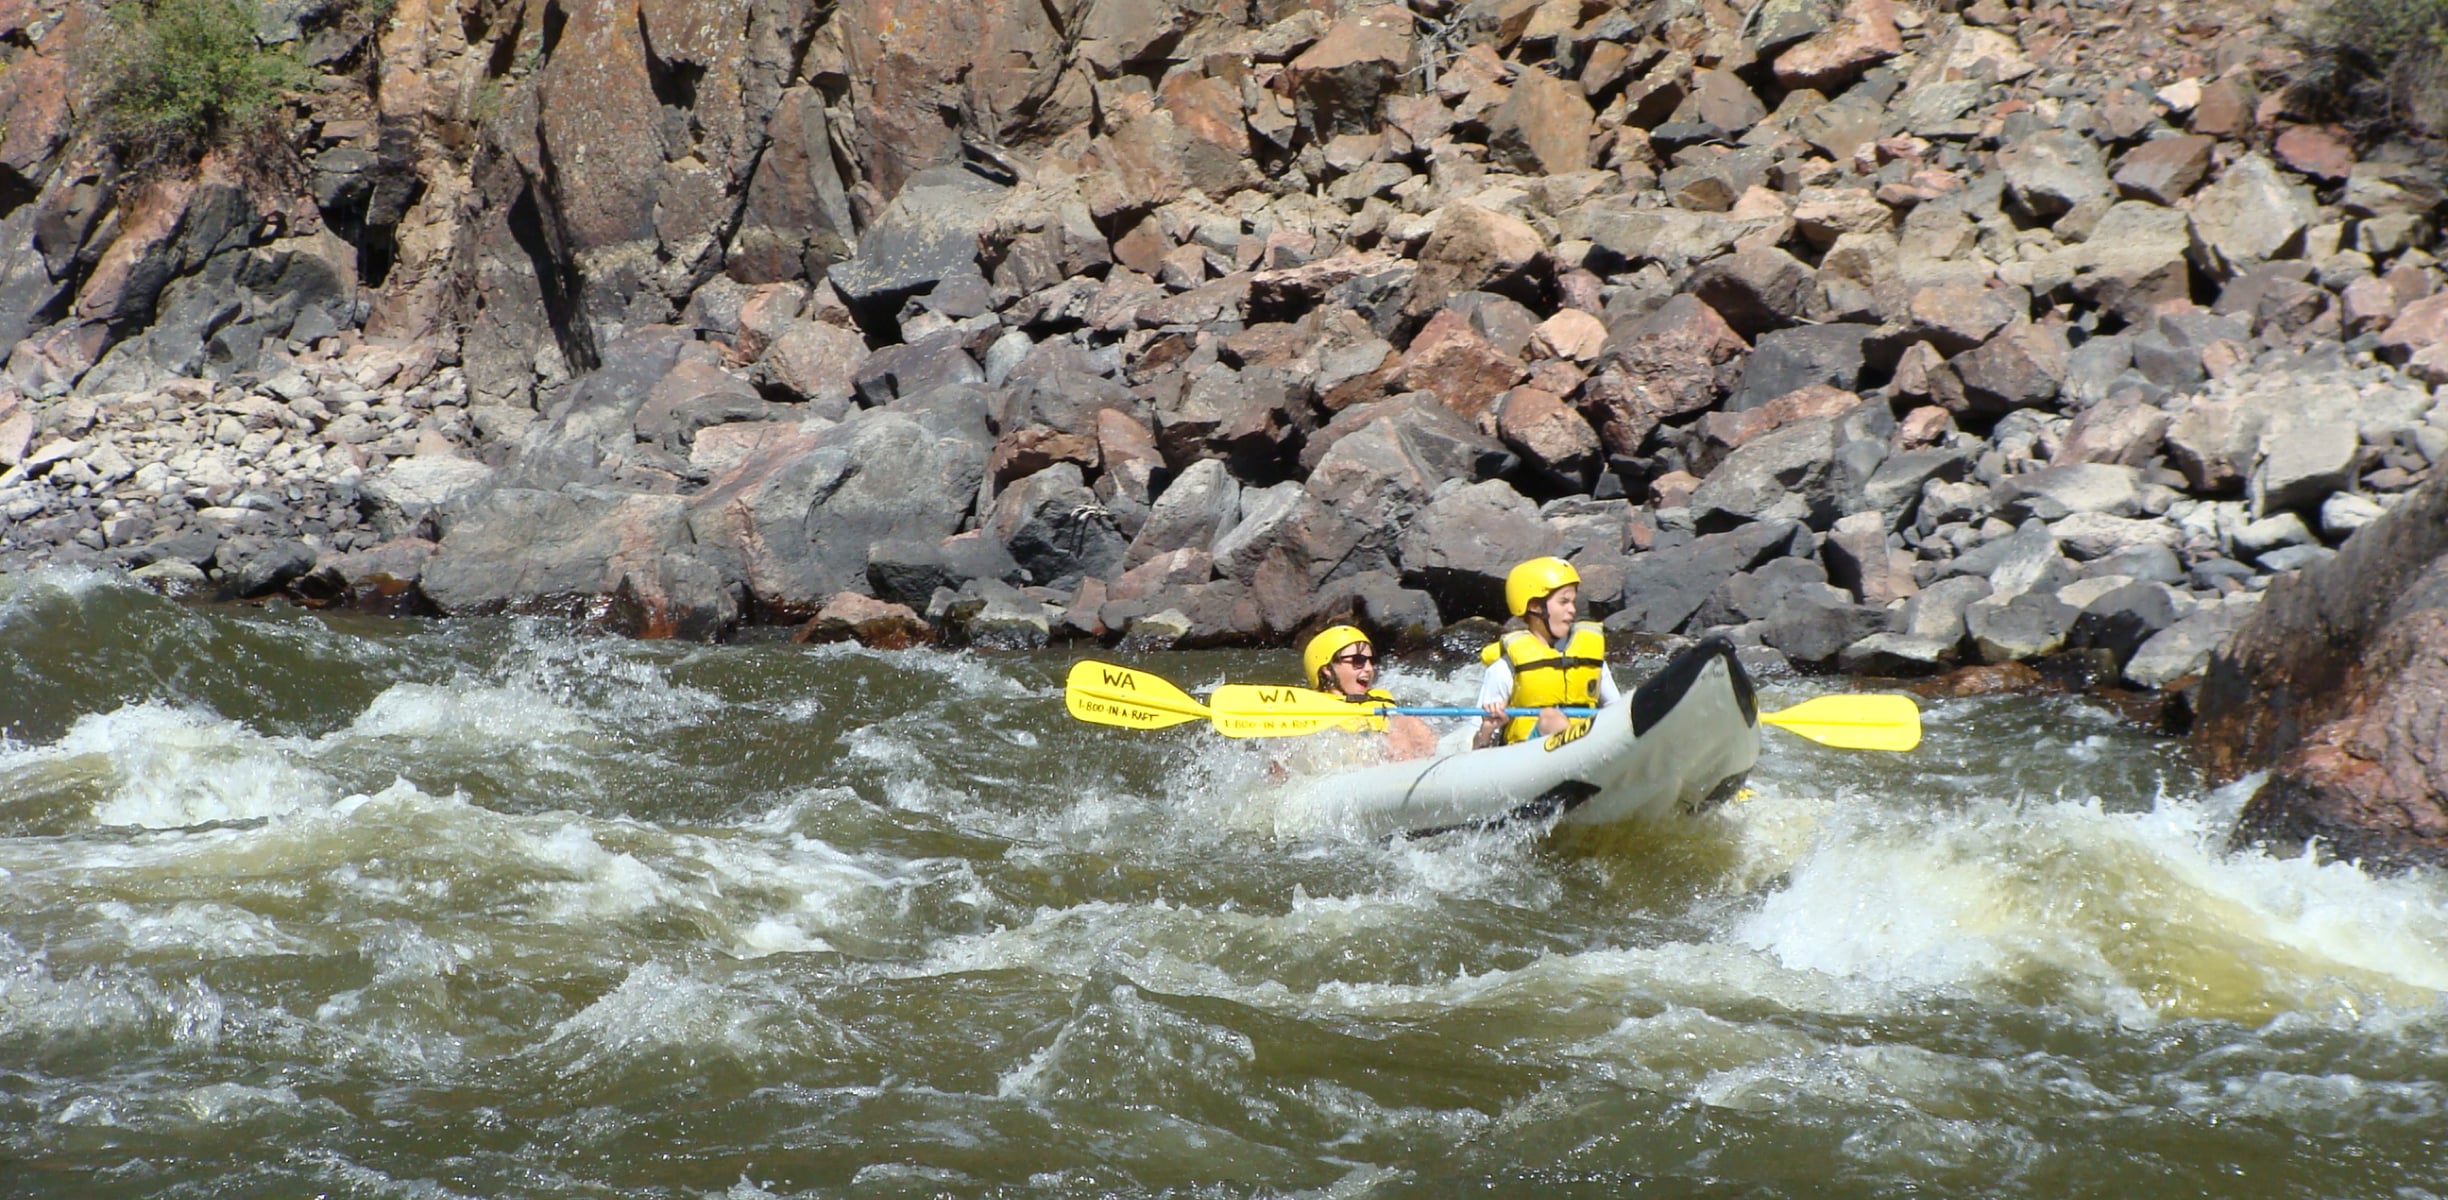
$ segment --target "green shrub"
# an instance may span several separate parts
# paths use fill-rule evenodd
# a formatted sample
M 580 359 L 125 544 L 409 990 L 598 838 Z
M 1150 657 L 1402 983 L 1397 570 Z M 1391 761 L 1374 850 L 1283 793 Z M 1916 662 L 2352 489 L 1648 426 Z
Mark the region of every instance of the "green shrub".
M 2329 0 L 2306 16 L 2296 30 L 2296 40 L 2306 55 L 2306 71 L 2298 82 L 2345 116 L 2409 127 L 2434 134 L 2448 133 L 2448 0 Z
M 255 131 L 272 113 L 284 89 L 302 85 L 308 74 L 292 52 L 261 47 L 256 38 L 258 0 L 125 0 L 111 9 L 116 30 L 98 106 L 105 135 L 137 161 L 195 157 L 211 146 Z

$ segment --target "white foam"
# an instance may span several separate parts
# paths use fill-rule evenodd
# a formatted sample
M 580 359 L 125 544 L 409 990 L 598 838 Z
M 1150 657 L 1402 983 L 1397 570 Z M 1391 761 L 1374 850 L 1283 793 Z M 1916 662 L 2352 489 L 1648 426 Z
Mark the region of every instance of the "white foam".
M 399 683 L 385 689 L 349 726 L 350 737 L 414 739 L 422 750 L 437 742 L 461 749 L 530 744 L 545 745 L 594 732 L 592 721 L 532 688 L 488 685 Z
M 759 1028 L 773 1008 L 727 994 L 723 988 L 655 961 L 633 967 L 618 987 L 554 1026 L 537 1050 L 570 1055 L 572 1070 L 594 1070 L 634 1062 L 665 1050 L 684 1050 L 693 1054 L 717 1051 L 753 1059 L 767 1043 Z
M 124 901 L 110 900 L 92 906 L 92 915 L 115 930 L 119 943 L 131 951 L 146 954 L 170 952 L 202 959 L 236 958 L 301 953 L 309 947 L 303 939 L 283 933 L 270 918 L 226 904 L 190 901 L 143 909 Z
M 1728 931 L 1737 943 L 1759 949 L 1781 965 L 1890 991 L 1892 1002 L 1931 991 L 2009 998 L 2036 986 L 2084 1009 L 2142 1022 L 2170 1016 L 2262 1017 L 2309 1006 L 2348 1020 L 2373 1003 L 2432 1004 L 2448 989 L 2448 913 L 2438 876 L 2372 877 L 2348 865 L 2224 852 L 2225 803 L 2165 798 L 2146 812 L 2116 812 L 2090 800 L 1991 801 L 1903 810 L 1857 797 L 1830 807 L 1816 845 L 1794 862 L 1786 883 Z
M 304 748 L 293 739 L 262 737 L 242 725 L 191 709 L 145 702 L 79 718 L 55 745 L 16 756 L 60 764 L 82 762 L 100 777 L 106 794 L 92 814 L 101 825 L 163 829 L 278 816 L 328 802 L 336 790 L 330 778 L 301 762 Z

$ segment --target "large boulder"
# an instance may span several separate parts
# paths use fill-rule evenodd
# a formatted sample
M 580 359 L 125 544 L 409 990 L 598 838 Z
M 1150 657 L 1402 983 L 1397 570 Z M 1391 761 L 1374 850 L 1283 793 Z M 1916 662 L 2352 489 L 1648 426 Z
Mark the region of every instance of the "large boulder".
M 2271 772 L 2239 817 L 2236 840 L 2298 846 L 2316 838 L 2327 852 L 2377 865 L 2448 864 L 2448 760 L 2437 752 L 2448 740 L 2448 473 L 2435 473 L 2430 481 L 2349 540 L 2336 557 L 2273 583 L 2266 600 L 2212 659 L 2198 692 L 2194 738 L 2211 783 L 2225 783 L 2257 769 Z
M 2231 163 L 2223 176 L 2196 196 L 2191 212 L 2195 258 L 2202 269 L 2220 278 L 2231 278 L 2273 258 L 2291 257 L 2300 251 L 2305 232 L 2317 217 L 2318 204 L 2310 188 L 2286 178 L 2275 164 L 2255 153 Z
M 1095 499 L 1076 463 L 1058 462 L 1016 483 L 998 496 L 980 521 L 981 528 L 1004 546 L 1035 583 L 1061 590 L 1072 589 L 1085 577 L 1107 578 L 1122 571 L 1128 543 Z
M 981 236 L 993 228 L 996 212 L 1008 189 L 959 166 L 932 167 L 915 174 L 876 221 L 860 235 L 855 254 L 831 268 L 830 281 L 873 328 L 907 297 L 927 291 L 955 275 L 980 274 Z
M 804 621 L 841 590 L 868 591 L 867 569 L 871 547 L 888 540 L 937 542 L 955 533 L 966 519 L 982 481 L 988 446 L 981 411 L 970 426 L 950 413 L 883 408 L 858 411 L 837 426 L 771 442 L 690 498 L 686 521 L 695 542 L 735 563 L 762 614 L 781 619 Z
M 687 504 L 676 496 L 582 491 L 548 492 L 522 488 L 496 488 L 482 496 L 465 516 L 455 520 L 421 575 L 420 587 L 443 614 L 539 613 L 582 618 L 632 636 L 713 640 L 737 624 L 743 613 L 743 581 L 724 556 L 693 544 Z
M 1472 616 L 1498 617 L 1504 614 L 1504 582 L 1507 571 L 1524 559 L 1555 553 L 1556 534 L 1539 515 L 1536 505 L 1499 479 L 1475 483 L 1457 483 L 1437 491 L 1403 531 L 1398 549 L 1404 584 L 1429 592 L 1449 622 Z
M 1623 322 L 1612 330 L 1600 358 L 1601 368 L 1584 392 L 1595 423 L 1610 453 L 1626 456 L 1637 454 L 1660 423 L 1715 407 L 1740 380 L 1749 345 L 1711 307 L 1687 293 L 1675 296 L 1651 314 Z

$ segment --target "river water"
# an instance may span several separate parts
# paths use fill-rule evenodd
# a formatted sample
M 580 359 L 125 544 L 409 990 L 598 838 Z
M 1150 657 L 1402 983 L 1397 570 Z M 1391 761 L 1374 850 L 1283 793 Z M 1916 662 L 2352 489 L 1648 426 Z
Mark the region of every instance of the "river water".
M 1833 751 L 1772 731 L 1745 799 L 1661 830 L 1469 834 L 1396 845 L 1276 839 L 1265 822 L 1267 751 L 1193 726 L 1143 733 L 1073 723 L 1060 702 L 1066 656 L 625 642 L 523 620 L 433 622 L 178 606 L 105 575 L 53 572 L 0 580 L 0 1194 L 13 1197 L 1192 1196 L 2432 1196 L 2442 1189 L 2448 1074 L 2448 885 L 2221 850 L 2235 796 L 2201 791 L 2178 751 L 2073 700 L 2023 697 L 1932 702 L 1924 746 L 1905 756 Z M 1190 688 L 1287 676 L 1289 652 L 1135 659 Z M 1397 663 L 1389 684 L 1408 700 L 1466 704 L 1475 671 Z M 1769 679 L 1764 703 L 1791 705 L 1828 681 Z

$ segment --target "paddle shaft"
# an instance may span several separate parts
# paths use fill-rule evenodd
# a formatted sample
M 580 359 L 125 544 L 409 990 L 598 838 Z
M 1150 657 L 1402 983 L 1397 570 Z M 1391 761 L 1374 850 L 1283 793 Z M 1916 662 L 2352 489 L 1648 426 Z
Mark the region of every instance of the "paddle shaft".
M 1435 716 L 1444 717 L 1485 716 L 1484 709 L 1457 706 L 1403 706 L 1368 708 L 1364 706 L 1354 706 L 1379 715 Z M 1545 709 L 1525 707 L 1514 707 L 1503 710 L 1509 717 L 1528 717 L 1540 715 Z M 1578 718 L 1593 716 L 1599 710 L 1585 707 L 1568 707 L 1560 709 L 1565 716 Z

